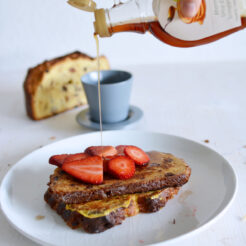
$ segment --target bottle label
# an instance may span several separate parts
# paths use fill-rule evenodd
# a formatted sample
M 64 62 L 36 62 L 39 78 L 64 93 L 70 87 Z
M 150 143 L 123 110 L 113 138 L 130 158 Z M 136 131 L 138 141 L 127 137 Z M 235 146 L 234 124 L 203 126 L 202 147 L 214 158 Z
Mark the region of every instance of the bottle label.
M 241 21 L 239 4 L 239 0 L 201 0 L 201 5 L 195 17 L 189 18 L 184 17 L 181 12 L 180 8 L 182 0 L 153 0 L 153 10 L 160 24 L 164 30 L 172 36 L 182 40 L 191 41 L 202 39 L 222 32 L 236 27 L 241 26 Z

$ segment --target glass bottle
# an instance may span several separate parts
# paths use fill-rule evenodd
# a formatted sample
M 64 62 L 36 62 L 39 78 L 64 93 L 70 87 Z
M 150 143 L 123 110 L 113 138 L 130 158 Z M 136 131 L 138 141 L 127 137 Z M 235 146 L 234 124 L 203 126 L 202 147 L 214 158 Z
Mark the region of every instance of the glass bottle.
M 109 37 L 116 33 L 132 31 L 132 32 L 143 33 L 149 32 L 163 42 L 176 47 L 192 47 L 212 42 L 242 29 L 246 27 L 246 0 L 203 0 L 196 16 L 191 18 L 185 18 L 180 11 L 180 0 L 131 0 L 127 2 L 115 5 L 110 9 L 97 9 L 94 11 L 95 19 L 94 25 L 95 33 L 102 37 Z

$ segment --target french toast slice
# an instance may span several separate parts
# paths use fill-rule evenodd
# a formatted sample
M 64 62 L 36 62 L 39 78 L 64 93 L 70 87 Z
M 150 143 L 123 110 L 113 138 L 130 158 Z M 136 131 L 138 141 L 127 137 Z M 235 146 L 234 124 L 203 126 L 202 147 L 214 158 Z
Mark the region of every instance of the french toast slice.
M 155 151 L 147 152 L 150 158 L 148 165 L 141 167 L 136 167 L 135 175 L 131 179 L 123 180 L 115 179 L 106 175 L 104 177 L 104 183 L 97 185 L 86 184 L 82 182 L 63 171 L 59 168 L 55 169 L 54 174 L 50 175 L 49 192 L 55 197 L 66 204 L 78 204 L 91 201 L 104 199 L 116 196 L 130 194 L 141 193 L 163 189 L 169 187 L 179 187 L 185 184 L 189 179 L 191 173 L 191 169 L 183 160 L 178 158 L 171 154 L 162 153 Z
M 56 211 L 72 229 L 81 228 L 90 233 L 95 233 L 102 232 L 114 226 L 122 223 L 122 221 L 128 217 L 136 215 L 140 212 L 145 213 L 156 212 L 165 206 L 166 202 L 179 192 L 179 187 L 171 187 L 160 190 L 143 193 L 132 194 L 128 195 L 117 196 L 110 198 L 77 204 L 67 204 L 60 200 L 58 196 L 54 194 L 48 189 L 44 196 L 45 201 L 50 205 L 50 207 Z

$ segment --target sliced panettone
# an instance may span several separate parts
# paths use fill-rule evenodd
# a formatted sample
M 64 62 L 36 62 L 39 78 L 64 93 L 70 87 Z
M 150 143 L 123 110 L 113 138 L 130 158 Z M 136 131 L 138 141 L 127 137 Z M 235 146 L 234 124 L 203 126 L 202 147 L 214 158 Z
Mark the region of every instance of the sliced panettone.
M 97 59 L 79 52 L 75 52 L 64 56 L 53 59 L 40 64 L 33 68 L 29 69 L 24 84 L 24 88 L 27 114 L 34 120 L 40 120 L 73 108 L 80 105 L 86 104 L 86 98 L 81 81 L 81 76 L 88 72 L 97 70 Z M 109 69 L 109 63 L 106 57 L 100 55 L 99 61 L 101 70 L 105 70 Z

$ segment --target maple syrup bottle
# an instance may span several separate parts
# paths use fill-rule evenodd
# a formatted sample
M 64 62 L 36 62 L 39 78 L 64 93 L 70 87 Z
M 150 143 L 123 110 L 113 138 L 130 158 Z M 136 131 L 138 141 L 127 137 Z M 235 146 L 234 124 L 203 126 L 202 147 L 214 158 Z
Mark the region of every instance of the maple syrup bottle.
M 144 33 L 148 31 L 161 41 L 170 45 L 178 47 L 192 47 L 212 42 L 217 40 L 246 27 L 246 0 L 202 0 L 199 10 L 195 16 L 191 18 L 187 18 L 182 15 L 180 8 L 180 0 L 131 0 L 126 3 L 122 3 L 115 5 L 110 9 L 97 9 L 94 11 L 95 19 L 94 25 L 95 33 L 102 37 L 109 37 L 118 32 L 126 32 L 130 31 L 140 33 Z

